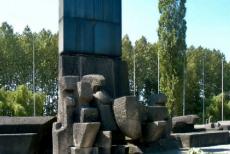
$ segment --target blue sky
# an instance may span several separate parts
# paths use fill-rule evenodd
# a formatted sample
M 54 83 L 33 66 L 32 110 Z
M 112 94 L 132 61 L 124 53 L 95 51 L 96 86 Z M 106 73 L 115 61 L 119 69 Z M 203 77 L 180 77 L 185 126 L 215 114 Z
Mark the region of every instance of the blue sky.
M 201 46 L 213 49 L 213 48 L 218 49 L 222 52 L 224 52 L 228 60 L 230 60 L 230 0 L 187 0 L 186 6 L 187 10 L 186 18 L 187 22 L 187 45 Z M 0 23 L 6 21 L 14 27 L 15 31 L 22 32 L 25 26 L 29 25 L 33 31 L 40 31 L 42 28 L 49 29 L 53 32 L 58 32 L 58 0 L 0 0 Z M 133 43 L 142 36 L 146 36 L 147 40 L 151 42 L 157 41 L 157 31 L 159 16 L 157 4 L 159 0 L 122 0 L 123 4 L 123 35 L 128 34 Z

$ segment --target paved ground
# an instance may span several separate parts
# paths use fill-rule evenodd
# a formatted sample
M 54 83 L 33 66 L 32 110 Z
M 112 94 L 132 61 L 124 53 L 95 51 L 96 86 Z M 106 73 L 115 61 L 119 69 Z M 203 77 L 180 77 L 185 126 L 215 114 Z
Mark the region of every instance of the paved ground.
M 197 149 L 201 149 L 204 153 L 205 154 L 230 154 L 230 144 L 226 145 L 221 145 L 215 146 L 205 147 L 195 148 Z M 179 153 L 183 154 L 187 154 L 188 153 L 188 149 L 183 149 L 182 152 L 177 153 L 179 154 Z M 173 153 L 175 152 L 174 150 Z
M 215 146 L 205 147 L 195 148 L 197 149 L 201 149 L 204 153 L 201 154 L 230 154 L 230 144 L 226 145 L 221 145 Z M 172 150 L 161 152 L 147 153 L 150 154 L 157 154 L 155 153 L 160 154 L 188 154 L 188 149 L 179 149 L 181 150 L 176 149 L 174 150 Z
M 216 146 L 206 147 L 202 147 L 201 150 L 204 150 L 202 151 L 211 153 L 224 154 L 230 154 L 230 144 L 226 145 L 222 145 Z

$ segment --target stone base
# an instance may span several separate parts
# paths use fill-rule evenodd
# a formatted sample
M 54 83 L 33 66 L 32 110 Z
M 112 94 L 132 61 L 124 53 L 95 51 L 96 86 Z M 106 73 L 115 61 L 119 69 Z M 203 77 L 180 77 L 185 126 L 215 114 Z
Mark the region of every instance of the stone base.
M 229 140 L 229 132 L 227 131 L 215 131 L 211 132 L 203 132 L 187 133 L 183 133 L 173 134 L 174 137 L 181 143 L 181 147 L 183 148 L 200 147 L 210 146 L 215 145 L 228 144 Z
M 0 134 L 0 154 L 34 154 L 35 152 L 39 150 L 39 145 L 36 144 L 36 142 L 37 134 L 33 133 L 28 133 L 30 134 L 21 133 L 23 134 Z
M 51 154 L 52 152 L 52 124 L 56 121 L 56 117 L 0 117 L 0 154 L 31 154 L 35 153 L 35 151 L 40 154 L 40 153 L 44 153 Z

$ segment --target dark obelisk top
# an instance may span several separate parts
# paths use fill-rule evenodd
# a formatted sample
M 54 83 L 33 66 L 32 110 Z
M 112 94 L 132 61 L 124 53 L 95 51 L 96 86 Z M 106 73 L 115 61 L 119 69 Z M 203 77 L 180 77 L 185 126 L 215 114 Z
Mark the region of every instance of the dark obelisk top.
M 114 57 L 121 56 L 121 0 L 59 0 L 59 34 L 59 53 L 64 55 L 67 54 L 89 54 L 102 55 Z

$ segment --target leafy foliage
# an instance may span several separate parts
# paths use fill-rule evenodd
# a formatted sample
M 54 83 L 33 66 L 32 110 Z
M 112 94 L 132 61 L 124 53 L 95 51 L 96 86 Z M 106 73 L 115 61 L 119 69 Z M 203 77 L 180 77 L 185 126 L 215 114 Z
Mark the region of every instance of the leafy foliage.
M 33 45 L 35 50 L 35 88 L 36 92 L 43 92 L 46 96 L 44 110 L 44 115 L 54 115 L 57 110 L 57 95 L 58 55 L 58 38 L 57 34 L 53 34 L 49 31 L 43 29 L 40 33 L 33 33 L 27 25 L 22 34 L 15 33 L 13 30 L 13 27 L 6 23 L 2 23 L 0 30 L 0 88 L 6 89 L 14 92 L 19 85 L 26 85 L 31 91 L 33 88 Z M 20 106 L 16 107 L 20 109 Z
M 134 78 L 133 79 L 134 71 L 134 55 L 135 53 L 136 72 L 135 70 L 136 78 L 136 85 L 135 94 L 140 98 L 141 96 L 144 100 L 148 98 L 150 94 L 158 92 L 157 91 L 157 44 L 152 44 L 148 42 L 147 41 L 145 37 L 143 37 L 135 42 L 135 46 L 133 47 L 127 35 L 123 38 L 122 43 L 122 53 L 123 59 L 127 62 L 129 70 L 129 74 L 130 88 L 133 92 L 133 88 Z
M 222 116 L 222 95 L 224 94 L 220 94 L 216 96 L 213 96 L 210 100 L 210 104 L 207 108 L 207 115 L 208 117 L 212 117 L 212 120 L 216 121 L 221 120 Z M 224 96 L 224 100 L 223 104 L 224 110 L 224 119 L 230 119 L 230 101 L 227 95 L 225 93 Z
M 162 92 L 166 94 L 169 98 L 167 105 L 170 110 L 169 110 L 172 115 L 177 115 L 181 114 L 182 104 L 182 95 L 184 68 L 185 64 L 186 38 L 186 31 L 187 27 L 186 26 L 185 15 L 186 11 L 185 4 L 186 0 L 159 0 L 159 8 L 160 16 L 158 33 L 159 41 L 160 63 L 161 76 L 160 81 L 160 88 Z
M 34 98 L 35 96 L 36 104 L 36 115 L 43 115 L 44 111 L 43 113 L 44 109 L 43 108 L 45 99 L 45 95 L 41 93 L 36 93 L 33 95 L 32 91 L 29 90 L 25 85 L 21 85 L 20 87 L 19 85 L 15 91 L 4 90 L 3 88 L 1 89 L 0 90 L 0 115 L 3 116 L 32 116 L 34 112 Z

